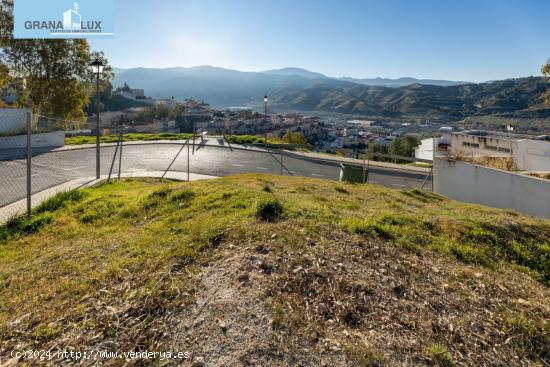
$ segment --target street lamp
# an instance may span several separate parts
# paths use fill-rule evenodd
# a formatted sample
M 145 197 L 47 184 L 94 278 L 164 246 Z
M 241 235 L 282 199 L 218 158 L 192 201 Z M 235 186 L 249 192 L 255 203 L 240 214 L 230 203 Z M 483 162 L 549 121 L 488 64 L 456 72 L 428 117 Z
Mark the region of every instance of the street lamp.
M 264 140 L 264 145 L 267 149 L 267 109 L 268 97 L 266 94 L 264 97 L 264 127 L 265 131 Z
M 100 96 L 99 83 L 100 76 L 103 72 L 104 68 L 103 62 L 97 58 L 89 65 L 91 71 L 96 77 L 96 85 L 97 91 L 96 102 L 97 112 L 97 116 L 96 147 L 96 178 L 99 179 L 100 177 L 100 104 L 99 100 Z

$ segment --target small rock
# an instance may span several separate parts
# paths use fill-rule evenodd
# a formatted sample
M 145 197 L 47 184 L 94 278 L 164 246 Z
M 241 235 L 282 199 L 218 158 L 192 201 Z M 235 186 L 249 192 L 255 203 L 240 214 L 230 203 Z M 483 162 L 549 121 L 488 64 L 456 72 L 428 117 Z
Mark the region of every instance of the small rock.
M 257 246 L 255 250 L 259 253 L 261 254 L 265 254 L 269 253 L 269 249 L 265 246 L 261 244 Z
M 204 362 L 204 358 L 199 356 L 198 356 L 196 357 L 195 357 L 193 362 L 192 367 L 204 367 L 206 366 Z
M 479 272 L 474 274 L 476 278 L 480 278 L 484 275 L 483 274 L 482 272 Z
M 227 327 L 226 323 L 222 320 L 218 320 L 218 325 L 222 331 L 223 332 L 225 333 L 227 331 Z
M 273 239 L 277 237 L 277 235 L 278 234 L 274 233 L 271 235 L 271 239 Z
M 248 283 L 249 279 L 249 274 L 246 272 L 243 273 L 238 276 L 238 280 L 242 283 Z
M 112 341 L 107 340 L 105 341 L 104 341 L 98 345 L 98 348 L 102 349 L 103 348 L 112 348 L 114 346 L 114 342 Z

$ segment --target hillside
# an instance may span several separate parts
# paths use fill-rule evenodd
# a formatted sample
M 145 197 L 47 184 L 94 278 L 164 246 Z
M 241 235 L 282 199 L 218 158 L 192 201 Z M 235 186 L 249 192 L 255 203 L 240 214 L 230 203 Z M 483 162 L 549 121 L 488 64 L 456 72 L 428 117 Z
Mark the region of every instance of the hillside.
M 244 175 L 189 183 L 129 180 L 59 195 L 36 208 L 32 220 L 14 219 L 0 230 L 0 364 L 7 361 L 11 349 L 62 349 L 89 350 L 189 352 L 195 366 L 330 366 L 463 365 L 539 366 L 550 364 L 550 290 L 550 222 L 511 212 L 455 202 L 427 192 L 389 190 L 376 185 L 356 185 L 304 178 L 263 175 Z M 127 360 L 128 365 L 181 364 L 181 360 L 148 361 Z M 123 359 L 110 359 L 106 365 L 122 365 Z
M 539 107 L 542 103 L 542 95 L 547 88 L 547 83 L 541 78 L 522 78 L 478 84 L 471 84 L 445 87 L 439 86 L 414 84 L 406 87 L 392 88 L 359 85 L 352 83 L 337 85 L 323 81 L 315 83 L 304 89 L 290 92 L 284 91 L 275 96 L 274 103 L 289 108 L 307 110 L 316 110 L 390 117 L 398 117 L 439 118 L 453 120 L 462 119 L 469 116 L 479 116 L 503 113 L 517 113 L 521 119 L 521 113 L 531 108 Z

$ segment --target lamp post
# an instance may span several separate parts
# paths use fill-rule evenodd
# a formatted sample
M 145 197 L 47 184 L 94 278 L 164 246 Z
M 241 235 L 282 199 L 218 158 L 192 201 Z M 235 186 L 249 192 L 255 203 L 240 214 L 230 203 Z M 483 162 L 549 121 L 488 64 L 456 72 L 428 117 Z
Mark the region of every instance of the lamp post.
M 267 149 L 267 125 L 266 127 L 267 121 L 267 109 L 268 97 L 266 94 L 264 97 L 264 127 L 265 131 L 264 140 L 264 145 Z
M 97 58 L 89 65 L 91 71 L 96 77 L 96 84 L 97 94 L 96 98 L 97 116 L 97 122 L 96 129 L 97 127 L 96 136 L 96 178 L 99 179 L 100 177 L 100 103 L 99 99 L 100 97 L 99 82 L 100 76 L 104 69 L 104 65 L 102 61 Z

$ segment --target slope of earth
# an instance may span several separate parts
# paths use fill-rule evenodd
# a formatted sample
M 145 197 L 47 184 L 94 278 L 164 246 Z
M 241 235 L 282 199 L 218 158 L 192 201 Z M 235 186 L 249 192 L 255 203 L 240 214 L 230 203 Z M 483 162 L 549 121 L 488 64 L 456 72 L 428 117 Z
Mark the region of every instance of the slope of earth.
M 15 218 L 0 230 L 0 364 L 16 365 L 9 352 L 26 349 L 121 352 L 188 352 L 189 359 L 110 358 L 99 361 L 64 358 L 66 364 L 240 366 L 343 366 L 444 365 L 544 366 L 550 363 L 549 346 L 550 291 L 550 222 L 512 212 L 459 203 L 427 192 L 389 190 L 376 185 L 355 185 L 303 178 L 262 175 L 244 175 L 190 183 L 148 180 L 128 180 L 58 195 L 36 209 L 31 219 Z M 50 359 L 18 361 L 27 364 L 60 364 L 56 357 Z

